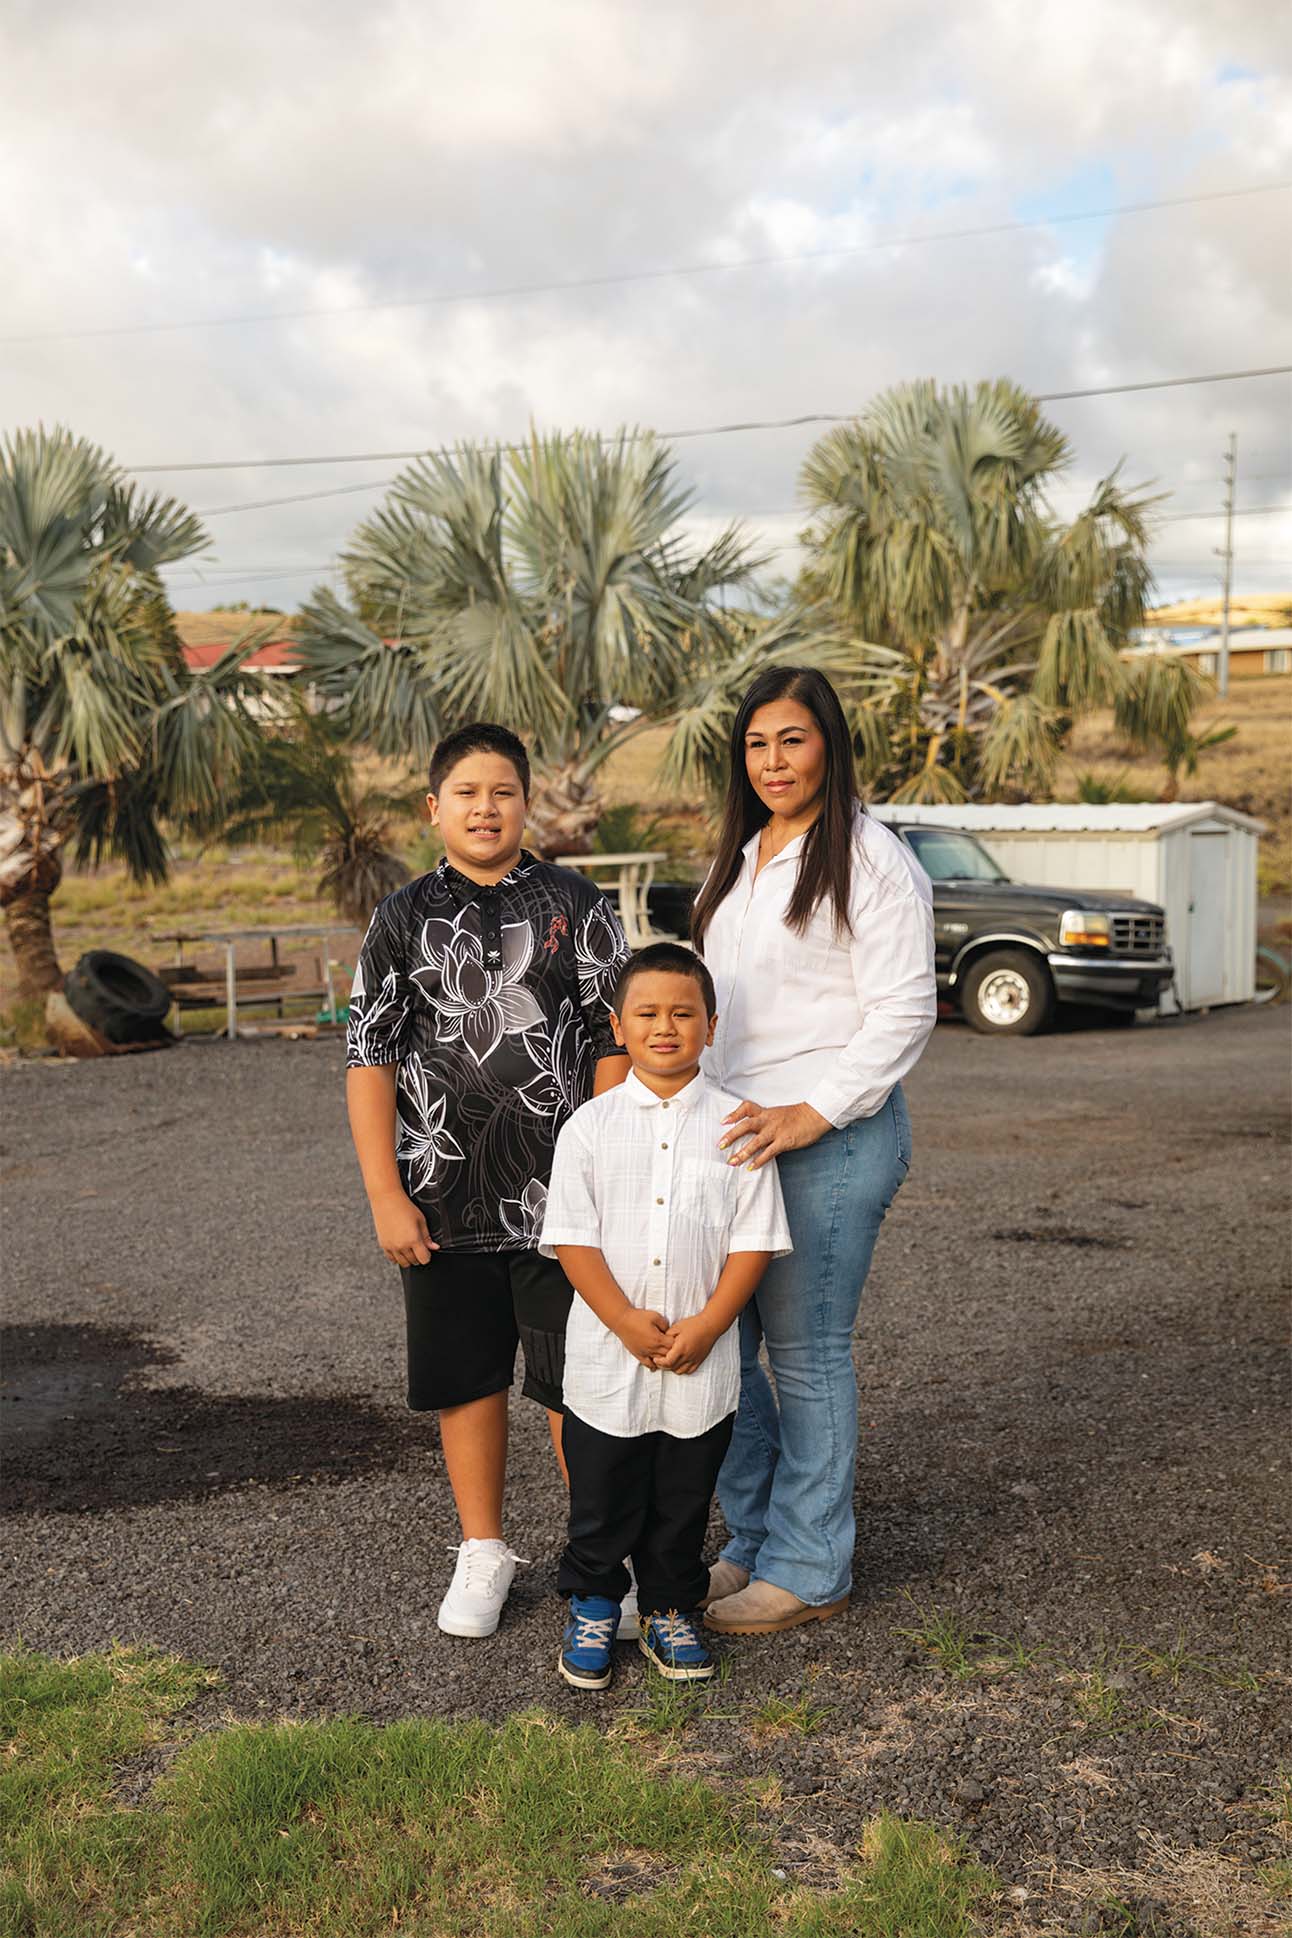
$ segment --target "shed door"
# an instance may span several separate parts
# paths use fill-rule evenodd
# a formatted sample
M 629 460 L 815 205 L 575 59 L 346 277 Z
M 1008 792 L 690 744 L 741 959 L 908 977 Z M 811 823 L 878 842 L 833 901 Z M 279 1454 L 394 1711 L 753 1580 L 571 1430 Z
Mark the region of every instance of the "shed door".
M 1193 1008 L 1226 1001 L 1226 930 L 1228 835 L 1223 831 L 1193 833 L 1189 836 L 1190 891 L 1186 1005 Z

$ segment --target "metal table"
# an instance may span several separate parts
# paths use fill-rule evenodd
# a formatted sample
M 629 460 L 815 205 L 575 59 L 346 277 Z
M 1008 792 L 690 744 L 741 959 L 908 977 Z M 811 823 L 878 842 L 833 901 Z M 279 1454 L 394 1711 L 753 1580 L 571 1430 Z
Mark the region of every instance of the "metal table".
M 628 945 L 635 949 L 654 941 L 671 940 L 651 927 L 648 909 L 648 892 L 653 881 L 656 865 L 668 858 L 664 850 L 633 853 L 599 853 L 556 857 L 557 865 L 586 871 L 600 888 L 614 887 L 618 894 L 620 919 Z M 608 872 L 610 879 L 600 881 L 594 871 Z

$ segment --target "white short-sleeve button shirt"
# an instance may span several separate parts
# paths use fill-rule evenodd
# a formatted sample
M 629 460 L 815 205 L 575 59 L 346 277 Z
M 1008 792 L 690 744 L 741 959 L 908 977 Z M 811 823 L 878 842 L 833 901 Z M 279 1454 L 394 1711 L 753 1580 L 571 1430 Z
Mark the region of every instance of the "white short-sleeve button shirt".
M 669 1100 L 659 1098 L 633 1072 L 623 1084 L 581 1106 L 567 1122 L 557 1141 L 539 1249 L 550 1258 L 559 1244 L 599 1248 L 616 1283 L 633 1305 L 660 1311 L 670 1323 L 698 1314 L 707 1304 L 730 1252 L 763 1251 L 779 1256 L 792 1249 L 775 1163 L 754 1171 L 732 1167 L 719 1148 L 724 1118 L 740 1101 L 710 1086 L 701 1074 Z M 739 1391 L 739 1341 L 733 1324 L 692 1374 L 650 1370 L 640 1364 L 576 1294 L 567 1325 L 564 1404 L 586 1424 L 615 1437 L 634 1437 L 659 1430 L 686 1439 L 706 1432 L 735 1409 Z

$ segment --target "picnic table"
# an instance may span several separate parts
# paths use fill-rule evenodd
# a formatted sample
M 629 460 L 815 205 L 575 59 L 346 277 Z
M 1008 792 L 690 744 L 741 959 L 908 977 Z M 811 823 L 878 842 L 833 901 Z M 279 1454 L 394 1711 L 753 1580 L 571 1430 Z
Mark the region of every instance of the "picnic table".
M 648 908 L 648 893 L 653 881 L 656 865 L 668 858 L 664 851 L 645 851 L 633 853 L 598 853 L 557 857 L 557 865 L 586 871 L 599 887 L 617 890 L 620 921 L 629 946 L 635 950 L 652 942 L 673 939 L 652 928 Z M 608 879 L 599 880 L 596 871 L 602 871 Z
M 337 1015 L 332 950 L 333 937 L 361 932 L 346 922 L 325 921 L 313 924 L 279 925 L 209 931 L 171 931 L 152 934 L 151 940 L 175 946 L 175 963 L 159 972 L 175 993 L 178 1034 L 183 1007 L 219 1007 L 221 992 L 227 1015 L 225 1035 L 236 1041 L 238 1006 L 276 1004 L 281 1017 L 285 997 L 323 998 L 334 1021 Z M 282 962 L 279 945 L 282 938 L 311 938 L 322 942 L 317 985 L 295 984 L 296 966 Z M 184 948 L 191 944 L 215 944 L 224 950 L 223 986 L 194 972 L 194 965 L 185 963 Z M 270 960 L 264 964 L 238 967 L 237 945 L 250 942 L 268 943 Z M 238 984 L 240 974 L 245 987 L 240 998 Z

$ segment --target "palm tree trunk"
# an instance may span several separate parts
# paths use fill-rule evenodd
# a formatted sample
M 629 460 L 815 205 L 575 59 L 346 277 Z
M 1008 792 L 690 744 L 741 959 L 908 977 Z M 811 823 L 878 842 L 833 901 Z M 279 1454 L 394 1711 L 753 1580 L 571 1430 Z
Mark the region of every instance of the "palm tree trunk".
M 4 913 L 8 937 L 18 973 L 18 993 L 21 1000 L 41 999 L 52 990 L 62 988 L 64 977 L 56 956 L 52 934 L 49 893 L 39 888 L 15 895 L 5 903 Z
M 543 859 L 552 859 L 563 854 L 582 854 L 589 851 L 592 837 L 602 813 L 603 800 L 599 789 L 594 782 L 581 776 L 576 762 L 571 761 L 557 767 L 541 770 L 535 774 L 527 814 L 527 826 L 536 852 Z

